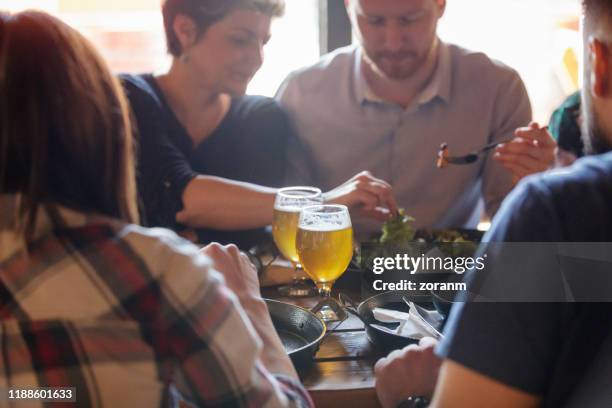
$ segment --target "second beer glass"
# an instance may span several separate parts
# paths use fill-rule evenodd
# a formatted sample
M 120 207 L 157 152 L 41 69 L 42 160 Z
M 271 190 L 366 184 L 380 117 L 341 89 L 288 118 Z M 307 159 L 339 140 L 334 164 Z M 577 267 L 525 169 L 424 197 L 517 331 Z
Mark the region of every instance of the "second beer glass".
M 346 313 L 330 295 L 333 284 L 346 270 L 352 258 L 353 252 L 353 234 L 351 220 L 347 207 L 340 205 L 318 205 L 302 208 L 299 219 L 297 239 L 297 250 L 301 264 L 308 275 L 315 283 L 322 299 L 313 310 L 325 321 L 333 321 L 342 320 L 346 317 Z

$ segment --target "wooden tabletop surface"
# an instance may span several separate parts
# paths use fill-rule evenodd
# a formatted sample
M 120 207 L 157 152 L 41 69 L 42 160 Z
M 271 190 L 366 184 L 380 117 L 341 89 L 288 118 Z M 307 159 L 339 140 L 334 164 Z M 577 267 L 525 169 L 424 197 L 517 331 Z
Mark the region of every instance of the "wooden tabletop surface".
M 349 407 L 345 403 L 350 404 L 350 408 L 369 407 L 380 407 L 379 403 L 374 390 L 374 378 L 373 367 L 376 361 L 384 355 L 373 346 L 368 340 L 365 333 L 363 323 L 356 317 L 349 315 L 348 319 L 340 323 L 329 323 L 327 327 L 328 331 L 315 356 L 314 362 L 310 368 L 304 369 L 297 369 L 302 381 L 310 393 L 317 407 Z M 360 292 L 360 277 L 346 274 L 335 285 L 334 290 L 336 297 L 338 291 L 347 294 L 355 301 L 361 301 L 363 297 Z M 284 298 L 279 296 L 276 288 L 265 288 L 261 290 L 263 296 L 299 305 L 303 307 L 310 308 L 316 304 L 319 298 Z

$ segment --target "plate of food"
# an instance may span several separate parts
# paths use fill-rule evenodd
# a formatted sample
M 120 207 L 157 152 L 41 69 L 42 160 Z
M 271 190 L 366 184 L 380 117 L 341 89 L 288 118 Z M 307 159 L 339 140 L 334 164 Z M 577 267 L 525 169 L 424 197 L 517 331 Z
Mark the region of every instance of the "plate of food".
M 469 270 L 469 266 L 458 268 L 459 263 L 474 257 L 484 232 L 472 229 L 457 228 L 440 230 L 418 229 L 414 226 L 414 218 L 408 216 L 401 209 L 398 214 L 384 224 L 379 236 L 361 244 L 352 264 L 353 271 L 361 273 L 361 289 L 370 295 L 383 293 L 389 291 L 410 291 L 413 295 L 426 296 L 431 301 L 432 292 L 453 290 L 461 280 L 461 274 Z M 386 268 L 382 272 L 380 266 L 382 260 L 396 259 L 397 257 L 421 260 L 420 266 L 413 263 L 413 268 L 403 269 L 398 267 Z
M 485 232 L 474 229 L 459 228 L 449 229 L 417 229 L 414 225 L 415 218 L 406 215 L 404 210 L 400 209 L 397 215 L 383 224 L 380 234 L 369 241 L 363 242 L 353 261 L 353 266 L 362 269 L 367 269 L 373 258 L 378 257 L 392 256 L 401 250 L 430 250 L 437 247 L 444 253 L 450 256 L 470 256 L 475 253 Z

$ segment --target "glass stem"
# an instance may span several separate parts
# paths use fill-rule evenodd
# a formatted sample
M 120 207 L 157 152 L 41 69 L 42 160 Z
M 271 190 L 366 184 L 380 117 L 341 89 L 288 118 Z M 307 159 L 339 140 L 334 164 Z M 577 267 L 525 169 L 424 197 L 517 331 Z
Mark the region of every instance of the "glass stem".
M 293 284 L 296 285 L 300 283 L 301 283 L 301 278 L 300 280 L 298 272 L 301 268 L 301 265 L 298 263 L 291 262 L 293 267 Z
M 327 283 L 320 283 L 317 285 L 319 294 L 322 298 L 329 298 L 331 295 L 331 284 Z

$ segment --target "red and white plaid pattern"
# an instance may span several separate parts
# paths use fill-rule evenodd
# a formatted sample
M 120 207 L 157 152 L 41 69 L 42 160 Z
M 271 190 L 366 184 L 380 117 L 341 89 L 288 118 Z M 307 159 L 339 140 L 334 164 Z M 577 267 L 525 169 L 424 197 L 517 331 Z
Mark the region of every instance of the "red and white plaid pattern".
M 221 277 L 197 248 L 169 231 L 160 229 L 146 229 L 101 217 L 90 217 L 62 208 L 63 227 L 55 227 L 42 210 L 38 218 L 35 239 L 27 244 L 12 230 L 15 220 L 4 211 L 14 207 L 15 196 L 0 196 L 0 279 L 0 388 L 76 387 L 77 407 L 145 407 L 174 406 L 180 397 L 198 406 L 217 407 L 313 406 L 309 396 L 300 384 L 284 376 L 271 375 L 260 362 L 261 342 L 233 293 L 225 286 Z

